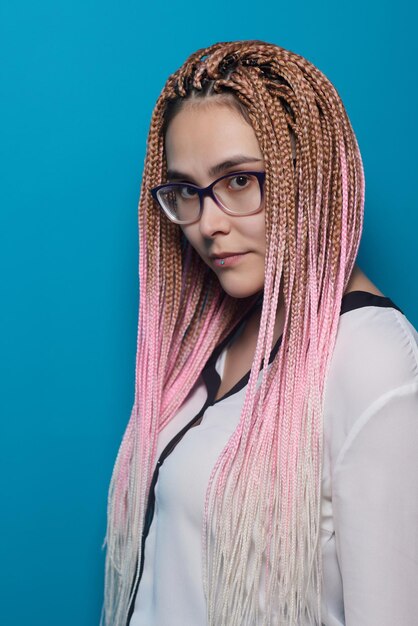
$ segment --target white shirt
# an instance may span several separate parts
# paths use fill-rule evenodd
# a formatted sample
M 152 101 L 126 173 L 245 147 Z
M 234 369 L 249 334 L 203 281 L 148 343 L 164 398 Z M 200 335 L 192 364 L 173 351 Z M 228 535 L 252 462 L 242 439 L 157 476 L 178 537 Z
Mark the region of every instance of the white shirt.
M 323 559 L 322 617 L 323 626 L 412 626 L 418 623 L 418 333 L 398 307 L 388 298 L 361 291 L 347 293 L 343 298 L 338 330 L 324 394 L 324 454 L 322 484 L 321 546 Z M 238 423 L 248 381 L 249 373 L 229 392 L 204 410 L 201 421 L 187 430 L 160 466 L 155 488 L 155 510 L 145 543 L 143 570 L 137 590 L 129 626 L 205 626 L 207 622 L 202 580 L 201 531 L 204 502 L 209 476 L 218 457 Z M 222 377 L 228 339 L 227 343 L 212 364 L 207 366 L 177 414 L 160 434 L 157 458 L 171 440 L 199 414 L 208 397 L 208 385 L 218 383 Z M 281 337 L 272 351 L 272 357 L 281 344 Z

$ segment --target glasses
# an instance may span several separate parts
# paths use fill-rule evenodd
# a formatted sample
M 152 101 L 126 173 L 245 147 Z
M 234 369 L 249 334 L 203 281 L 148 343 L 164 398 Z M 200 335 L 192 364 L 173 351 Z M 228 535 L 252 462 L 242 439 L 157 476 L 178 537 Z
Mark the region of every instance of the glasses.
M 235 216 L 244 216 L 254 214 L 261 210 L 263 201 L 265 172 L 251 171 L 240 171 L 225 175 L 217 179 L 205 188 L 192 184 L 183 182 L 162 184 L 150 190 L 153 197 L 170 220 L 178 224 L 190 224 L 199 220 L 203 210 L 203 203 L 205 196 L 209 196 L 225 213 Z

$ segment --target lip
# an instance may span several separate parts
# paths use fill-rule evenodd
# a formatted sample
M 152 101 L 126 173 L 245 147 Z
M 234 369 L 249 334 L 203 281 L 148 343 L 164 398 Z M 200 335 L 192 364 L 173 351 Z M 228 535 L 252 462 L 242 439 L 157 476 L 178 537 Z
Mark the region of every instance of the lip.
M 230 252 L 224 251 L 226 252 L 216 253 L 212 253 L 209 255 L 211 259 L 224 258 L 231 256 L 236 256 L 242 254 L 246 254 L 243 252 L 244 253 L 236 252 Z
M 215 266 L 223 268 L 232 266 L 239 262 L 244 256 L 249 253 L 243 252 L 245 253 L 222 253 L 222 255 L 212 255 L 210 256 Z

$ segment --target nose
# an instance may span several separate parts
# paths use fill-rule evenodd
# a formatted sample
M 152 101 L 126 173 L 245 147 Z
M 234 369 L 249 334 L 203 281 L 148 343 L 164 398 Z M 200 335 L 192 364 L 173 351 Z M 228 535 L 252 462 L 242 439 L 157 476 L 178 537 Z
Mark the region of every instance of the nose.
M 226 233 L 230 231 L 230 218 L 217 204 L 211 196 L 205 196 L 203 199 L 202 214 L 199 222 L 199 226 L 202 236 L 209 237 L 213 237 L 217 232 Z

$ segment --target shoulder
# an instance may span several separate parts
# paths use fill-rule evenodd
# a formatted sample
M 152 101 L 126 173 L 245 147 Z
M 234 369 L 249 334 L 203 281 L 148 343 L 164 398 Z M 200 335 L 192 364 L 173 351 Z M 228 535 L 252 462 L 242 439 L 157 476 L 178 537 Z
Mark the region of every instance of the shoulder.
M 335 345 L 330 366 L 334 376 L 341 377 L 351 390 L 353 384 L 358 388 L 374 381 L 377 387 L 369 391 L 373 394 L 403 384 L 408 380 L 418 381 L 418 333 L 411 323 L 403 313 L 391 306 L 365 306 L 344 312 L 340 316 Z
M 418 389 L 418 333 L 404 314 L 392 306 L 366 306 L 341 313 L 335 345 L 325 385 L 324 398 L 324 431 L 329 445 L 337 452 L 354 426 L 369 408 L 395 392 L 410 385 L 412 389 Z

